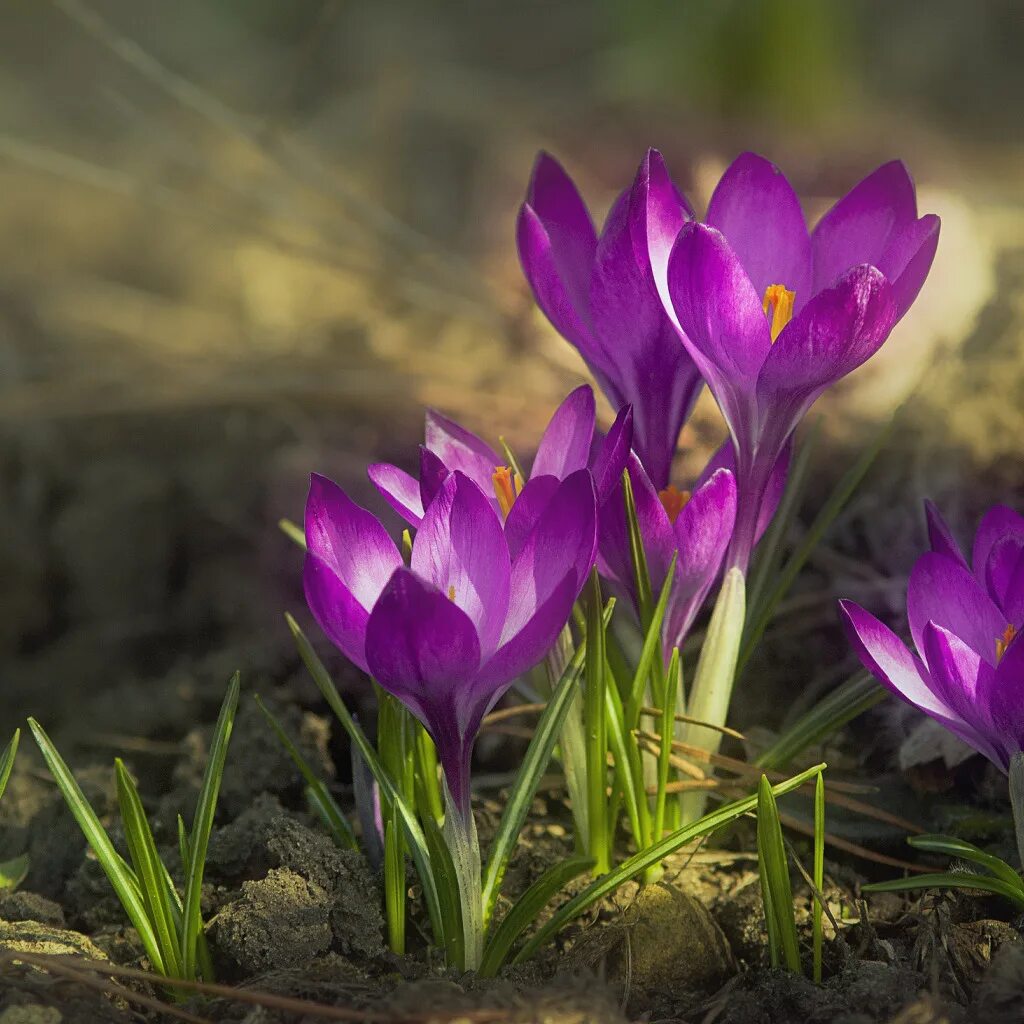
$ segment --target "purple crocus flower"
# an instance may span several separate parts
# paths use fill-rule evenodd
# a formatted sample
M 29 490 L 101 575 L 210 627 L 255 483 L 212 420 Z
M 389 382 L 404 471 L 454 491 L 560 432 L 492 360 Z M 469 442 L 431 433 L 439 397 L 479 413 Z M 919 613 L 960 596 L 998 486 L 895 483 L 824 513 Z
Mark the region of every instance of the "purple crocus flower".
M 470 823 L 469 767 L 473 744 L 482 720 L 513 680 L 541 660 L 564 626 L 594 562 L 596 545 L 596 500 L 590 471 L 578 470 L 557 484 L 550 499 L 513 552 L 490 498 L 464 473 L 458 470 L 448 475 L 424 512 L 413 545 L 410 565 L 405 567 L 398 547 L 375 516 L 353 503 L 336 483 L 314 474 L 304 516 L 307 551 L 303 580 L 309 608 L 328 637 L 348 658 L 403 702 L 423 723 L 435 742 L 455 809 L 465 823 Z
M 664 311 L 655 286 L 647 244 L 649 229 L 675 236 L 693 212 L 669 178 L 658 153 L 652 151 L 644 158 L 632 187 L 622 192 L 612 207 L 600 236 L 572 180 L 555 160 L 545 153 L 539 154 L 517 225 L 517 241 L 522 266 L 540 308 L 560 333 L 578 349 L 614 409 L 632 404 L 635 418 L 634 448 L 657 490 L 667 487 L 678 438 L 703 382 Z M 648 225 L 648 188 L 653 174 L 662 190 L 657 207 L 658 224 Z
M 675 214 L 662 164 L 652 161 L 647 222 L 651 262 L 663 303 L 688 351 L 717 399 L 737 447 L 738 519 L 727 563 L 747 570 L 763 493 L 780 452 L 806 411 L 828 387 L 870 358 L 914 301 L 928 273 L 938 243 L 939 221 L 933 214 L 918 218 L 914 186 L 904 166 L 897 161 L 880 167 L 834 205 L 810 234 L 797 196 L 780 170 L 763 158 L 747 152 L 728 168 L 715 190 L 704 223 L 686 222 L 674 239 L 669 229 Z
M 425 443 L 420 450 L 420 474 L 418 480 L 397 466 L 384 463 L 369 466 L 368 475 L 387 502 L 410 526 L 419 527 L 425 511 L 451 472 L 460 471 L 481 489 L 504 527 L 511 552 L 516 553 L 561 482 L 581 469 L 590 468 L 600 502 L 621 477 L 632 438 L 632 413 L 628 406 L 622 409 L 607 436 L 595 443 L 595 403 L 592 389 L 585 384 L 571 392 L 554 413 L 543 434 L 528 479 L 524 482 L 492 447 L 468 429 L 430 409 L 426 416 Z
M 1007 772 L 1012 758 L 1024 749 L 1024 645 L 1018 635 L 1024 623 L 1024 518 L 1005 506 L 994 507 L 984 517 L 977 532 L 969 565 L 936 509 L 929 505 L 927 511 L 932 550 L 918 558 L 908 581 L 907 614 L 916 654 L 911 653 L 890 629 L 854 602 L 842 601 L 840 606 L 847 632 L 864 666 L 889 690 L 932 717 Z

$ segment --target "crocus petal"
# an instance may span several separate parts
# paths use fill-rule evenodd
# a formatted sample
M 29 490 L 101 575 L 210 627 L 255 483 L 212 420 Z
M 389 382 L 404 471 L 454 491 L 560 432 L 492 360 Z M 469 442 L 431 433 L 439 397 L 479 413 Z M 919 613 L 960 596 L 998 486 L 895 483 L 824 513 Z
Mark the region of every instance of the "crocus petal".
M 991 723 L 1002 757 L 1001 766 L 1005 772 L 1012 756 L 1024 749 L 1024 717 L 1021 710 L 1024 706 L 1024 642 L 1018 637 L 1009 646 L 992 675 L 986 679 L 979 688 L 978 697 Z
M 676 548 L 676 538 L 667 513 L 658 495 L 635 453 L 631 452 L 627 460 L 638 522 L 653 588 L 660 590 Z M 636 604 L 637 600 L 625 508 L 625 492 L 621 477 L 599 510 L 599 573 L 613 582 Z
M 405 471 L 391 464 L 381 463 L 370 465 L 367 470 L 368 476 L 384 499 L 399 516 L 413 527 L 418 527 L 422 519 L 423 511 L 420 483 Z
M 653 279 L 666 314 L 678 331 L 682 331 L 672 303 L 669 287 L 668 268 L 672 251 L 684 223 L 693 219 L 692 211 L 687 203 L 682 217 L 680 207 L 681 195 L 673 182 L 660 152 L 650 148 L 641 165 L 634 191 L 639 216 L 631 223 L 638 230 L 642 228 L 643 236 L 634 240 L 638 250 L 645 243 Z
M 419 486 L 421 503 L 424 509 L 428 507 L 438 493 L 450 474 L 450 470 L 441 459 L 426 447 L 420 445 L 420 467 Z M 493 502 L 493 507 L 498 510 L 496 497 Z
M 859 183 L 830 209 L 817 224 L 812 237 L 814 260 L 814 290 L 818 291 L 830 285 L 835 279 L 854 266 L 867 263 L 880 268 L 880 263 L 890 244 L 900 233 L 917 219 L 915 188 L 906 167 L 900 161 L 893 161 L 878 168 Z
M 446 481 L 426 512 L 414 542 L 411 561 L 412 570 L 437 588 L 468 615 L 477 630 L 481 655 L 487 657 L 496 647 L 505 619 L 509 600 L 510 563 L 502 526 L 485 496 L 471 479 L 456 471 Z
M 585 301 L 585 296 L 573 295 L 563 280 L 547 230 L 538 215 L 528 203 L 521 207 L 517 223 L 517 247 L 521 265 L 538 305 L 559 333 L 579 349 L 586 359 L 593 354 L 589 325 L 589 311 L 576 305 L 577 301 Z
M 924 665 L 887 626 L 854 602 L 841 599 L 839 606 L 842 620 L 849 640 L 865 668 L 884 686 L 897 696 L 944 723 L 954 718 L 953 713 L 934 693 Z
M 955 635 L 929 622 L 924 634 L 925 650 L 933 691 L 949 710 L 952 722 L 944 724 L 973 747 L 997 764 L 1001 764 L 1001 758 L 986 709 L 977 696 L 980 691 L 991 685 L 990 678 L 996 671 Z
M 553 415 L 540 442 L 530 476 L 552 476 L 562 480 L 572 473 L 587 466 L 595 425 L 595 400 L 590 386 L 584 385 L 570 393 Z
M 374 515 L 354 503 L 337 484 L 325 477 L 313 473 L 305 509 L 305 534 L 308 552 L 336 575 L 356 601 L 368 610 L 372 607 L 392 573 L 403 562 L 394 542 Z
M 957 561 L 933 552 L 927 552 L 918 559 L 909 577 L 907 597 L 907 611 L 910 630 L 918 651 L 924 652 L 924 629 L 930 621 L 950 631 L 991 664 L 995 663 L 997 641 L 1005 632 L 1006 620 L 973 575 Z
M 617 408 L 630 402 L 634 408 L 634 448 L 657 487 L 667 485 L 678 436 L 704 381 L 681 343 L 676 328 L 667 316 L 655 283 L 647 243 L 648 230 L 675 235 L 690 215 L 689 207 L 666 175 L 661 180 L 665 186 L 655 205 L 650 202 L 650 164 L 661 156 L 648 153 L 630 190 L 624 193 L 612 209 L 598 245 L 590 293 L 594 341 L 598 347 L 603 371 L 614 387 L 608 397 Z M 648 224 L 652 217 L 659 218 L 656 227 Z
M 862 364 L 884 343 L 894 324 L 895 310 L 888 282 L 876 268 L 864 266 L 849 271 L 830 287 L 816 295 L 783 330 L 767 355 L 757 381 L 757 396 L 763 424 L 770 422 L 776 443 L 783 441 L 826 388 Z
M 504 693 L 512 681 L 539 663 L 553 645 L 569 618 L 573 604 L 581 589 L 577 581 L 575 569 L 570 569 L 549 591 L 543 602 L 517 632 L 501 645 L 494 654 L 481 668 L 472 686 L 473 697 L 483 706 L 482 714 L 486 714 Z
M 307 604 L 313 616 L 324 633 L 332 642 L 351 662 L 364 671 L 368 671 L 365 650 L 365 637 L 369 613 L 327 564 L 315 556 L 308 553 L 304 561 L 303 584 Z
M 590 471 L 580 470 L 562 482 L 546 506 L 511 567 L 511 590 L 508 606 L 508 615 L 501 639 L 503 644 L 522 630 L 559 586 L 567 572 L 572 572 L 578 594 L 594 562 L 596 543 L 596 501 Z
M 987 566 L 991 551 L 995 544 L 1006 537 L 1014 537 L 1024 540 L 1024 517 L 1005 505 L 996 505 L 989 509 L 982 519 L 975 536 L 972 554 L 972 565 L 974 573 L 980 580 L 984 580 Z
M 673 308 L 687 349 L 712 391 L 738 444 L 749 447 L 753 445 L 757 424 L 755 392 L 758 374 L 772 347 L 770 328 L 759 297 L 737 257 L 719 231 L 701 224 L 687 223 L 682 229 L 668 262 L 668 288 Z
M 918 295 L 931 268 L 939 241 L 940 221 L 936 215 L 927 215 L 903 229 L 887 248 L 877 265 L 891 283 L 897 310 L 897 320 L 901 319 L 909 309 Z
M 397 570 L 371 613 L 367 627 L 366 647 L 369 670 L 382 687 L 402 701 L 424 724 L 436 744 L 448 787 L 461 810 L 469 809 L 468 758 L 478 721 L 476 707 L 466 699 L 480 662 L 480 649 L 476 630 L 470 618 L 441 592 L 404 567 Z
M 736 484 L 733 474 L 721 468 L 702 486 L 697 489 L 677 517 L 673 527 L 678 551 L 678 560 L 665 631 L 666 651 L 683 643 L 718 574 L 731 538 L 736 515 Z
M 427 448 L 439 458 L 449 472 L 460 471 L 476 483 L 486 494 L 492 489 L 492 476 L 496 467 L 502 465 L 504 461 L 493 449 L 477 436 L 454 421 L 433 410 L 428 410 L 426 415 L 425 442 Z
M 1017 630 L 1024 624 L 1024 538 L 1010 535 L 1002 538 L 991 548 L 987 562 L 984 580 L 988 592 L 1009 623 Z
M 559 487 L 560 481 L 556 476 L 532 476 L 514 502 L 505 521 L 504 528 L 509 557 L 514 560 L 519 554 L 551 499 Z
M 949 527 L 935 504 L 926 498 L 924 504 L 927 529 L 931 550 L 960 562 L 966 567 L 966 562 L 958 544 Z
M 753 153 L 743 153 L 731 164 L 719 182 L 709 204 L 706 221 L 723 234 L 745 270 L 757 295 L 762 297 L 769 285 L 779 284 L 796 293 L 797 308 L 807 301 L 811 293 L 811 242 L 799 200 L 787 179 L 774 164 Z
M 596 451 L 593 455 L 591 467 L 599 507 L 604 503 L 611 491 L 621 480 L 631 448 L 633 429 L 633 414 L 631 405 L 627 405 L 620 409 L 607 435 L 601 440 L 595 439 L 594 447 Z
M 526 202 L 540 219 L 549 237 L 554 260 L 569 296 L 579 309 L 585 309 L 591 268 L 597 243 L 597 236 L 588 210 L 572 180 L 559 163 L 547 153 L 542 152 L 538 155 L 531 178 Z

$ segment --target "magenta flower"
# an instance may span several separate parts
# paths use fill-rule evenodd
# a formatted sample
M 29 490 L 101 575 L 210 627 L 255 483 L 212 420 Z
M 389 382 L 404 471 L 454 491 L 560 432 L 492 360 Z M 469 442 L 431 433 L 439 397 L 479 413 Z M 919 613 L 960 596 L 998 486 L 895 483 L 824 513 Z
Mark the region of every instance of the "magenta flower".
M 727 562 L 746 571 L 767 480 L 785 443 L 809 407 L 831 385 L 867 360 L 881 345 L 915 299 L 929 271 L 938 241 L 939 221 L 933 214 L 918 218 L 914 186 L 902 163 L 883 165 L 838 202 L 809 234 L 798 198 L 784 176 L 769 161 L 750 153 L 740 156 L 723 175 L 710 202 L 706 223 L 687 222 L 674 240 L 668 229 L 675 216 L 673 201 L 664 199 L 671 187 L 660 162 L 651 161 L 650 203 L 647 222 L 651 260 L 660 294 L 686 348 L 716 397 L 736 444 L 739 513 Z
M 908 580 L 907 613 L 916 655 L 911 653 L 891 630 L 859 606 L 849 601 L 839 602 L 849 637 L 863 664 L 888 690 L 930 715 L 1006 772 L 1012 757 L 1024 748 L 1024 645 L 1018 635 L 1024 623 L 1024 517 L 1000 505 L 987 512 L 977 532 L 970 566 L 934 506 L 927 506 L 932 550 L 919 558 Z
M 510 549 L 514 556 L 562 481 L 585 467 L 592 471 L 599 502 L 621 477 L 632 437 L 632 414 L 628 408 L 622 409 L 607 436 L 595 444 L 595 403 L 591 387 L 584 385 L 571 392 L 554 413 L 543 434 L 527 482 L 520 479 L 490 445 L 464 427 L 432 410 L 426 414 L 425 444 L 421 448 L 419 480 L 398 467 L 382 463 L 369 466 L 368 475 L 387 502 L 410 526 L 419 527 L 427 507 L 451 472 L 460 471 L 478 486 L 503 524 Z
M 307 550 L 303 582 L 310 610 L 330 640 L 352 661 L 398 698 L 423 722 L 436 744 L 451 797 L 464 822 L 470 821 L 469 770 L 472 748 L 482 720 L 512 682 L 542 658 L 564 626 L 594 562 L 596 543 L 596 500 L 590 471 L 578 470 L 561 481 L 514 553 L 488 496 L 461 470 L 448 475 L 421 518 L 408 568 L 387 531 L 371 513 L 354 504 L 339 487 L 324 477 L 313 475 L 305 515 Z
M 559 332 L 580 352 L 614 409 L 632 404 L 635 418 L 634 448 L 656 489 L 666 488 L 678 437 L 703 383 L 697 368 L 679 341 L 655 288 L 647 245 L 648 229 L 675 234 L 693 215 L 686 201 L 670 181 L 658 154 L 652 150 L 645 158 L 631 187 L 617 197 L 599 237 L 576 187 L 561 166 L 544 152 L 538 157 L 518 222 L 517 240 L 522 267 L 541 309 Z M 648 225 L 648 191 L 655 163 L 659 182 L 658 224 Z

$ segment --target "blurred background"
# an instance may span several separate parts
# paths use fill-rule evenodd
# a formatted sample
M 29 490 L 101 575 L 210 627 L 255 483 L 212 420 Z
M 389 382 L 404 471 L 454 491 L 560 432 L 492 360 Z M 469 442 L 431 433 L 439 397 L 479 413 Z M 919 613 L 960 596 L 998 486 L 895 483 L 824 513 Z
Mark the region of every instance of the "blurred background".
M 819 455 L 814 494 L 822 495 L 858 446 L 911 394 L 894 441 L 816 561 L 799 617 L 776 627 L 775 643 L 798 637 L 808 693 L 843 675 L 853 664 L 831 626 L 837 592 L 897 613 L 906 569 L 923 543 L 919 498 L 934 496 L 964 532 L 989 500 L 1021 503 L 1024 424 L 1024 10 L 1018 0 L 718 0 L 714 2 L 433 0 L 40 0 L 4 5 L 0 46 L 0 719 L 7 730 L 29 710 L 49 724 L 171 738 L 217 699 L 231 669 L 274 682 L 295 671 L 281 610 L 301 610 L 300 554 L 275 526 L 280 516 L 300 518 L 309 471 L 324 471 L 372 504 L 363 466 L 385 456 L 408 464 L 421 437 L 423 405 L 434 404 L 494 440 L 500 432 L 526 452 L 558 400 L 586 371 L 535 310 L 517 266 L 513 224 L 536 150 L 547 147 L 565 163 L 600 218 L 650 145 L 658 146 L 699 211 L 724 166 L 742 149 L 758 149 L 788 172 L 812 217 L 881 162 L 900 156 L 917 178 L 920 207 L 944 218 L 938 260 L 921 299 L 878 357 L 819 405 L 828 441 Z M 681 479 L 723 435 L 713 403 L 706 395 L 684 437 Z M 739 717 L 760 710 L 753 692 Z

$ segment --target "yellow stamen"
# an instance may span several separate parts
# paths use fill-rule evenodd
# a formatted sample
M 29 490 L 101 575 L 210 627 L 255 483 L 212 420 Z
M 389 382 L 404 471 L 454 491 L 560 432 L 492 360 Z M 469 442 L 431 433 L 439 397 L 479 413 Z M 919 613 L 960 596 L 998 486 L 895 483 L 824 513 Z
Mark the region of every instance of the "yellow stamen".
M 670 485 L 659 492 L 659 498 L 670 520 L 674 524 L 678 516 L 692 496 L 690 491 L 677 489 L 674 485 Z
M 523 485 L 521 477 L 506 466 L 497 466 L 492 476 L 492 480 L 495 494 L 504 519 L 507 517 L 516 498 L 521 493 Z
M 997 662 L 1001 660 L 1010 644 L 1016 636 L 1017 630 L 1012 624 L 1008 624 L 1002 636 L 996 640 L 996 654 Z
M 453 602 L 455 601 L 456 591 L 454 585 L 450 585 L 448 589 L 448 598 Z
M 789 322 L 793 315 L 795 296 L 795 292 L 787 289 L 781 284 L 772 284 L 766 288 L 763 300 L 763 308 L 766 315 L 770 316 L 771 324 L 770 330 L 772 343 L 776 340 L 783 329 Z

